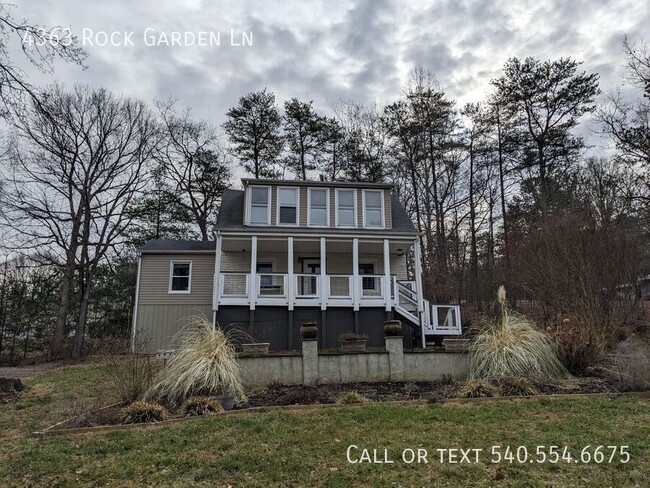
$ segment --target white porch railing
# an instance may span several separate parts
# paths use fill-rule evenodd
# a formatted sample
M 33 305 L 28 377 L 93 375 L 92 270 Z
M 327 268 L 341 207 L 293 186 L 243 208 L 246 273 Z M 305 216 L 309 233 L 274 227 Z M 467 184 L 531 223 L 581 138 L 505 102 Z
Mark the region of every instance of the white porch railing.
M 233 297 L 247 297 L 249 294 L 249 282 L 250 274 L 246 273 L 222 273 L 220 276 L 220 283 L 219 290 L 220 296 L 224 298 Z
M 353 281 L 353 275 L 327 275 L 328 281 L 328 297 L 338 299 L 352 299 Z
M 383 299 L 383 293 L 386 288 L 383 284 L 385 276 L 383 275 L 369 275 L 359 275 L 358 277 L 361 281 L 361 295 L 362 299 L 364 298 L 379 299 Z
M 288 275 L 275 273 L 256 274 L 257 279 L 256 284 L 257 298 L 287 298 L 287 279 Z
M 353 275 L 326 275 L 324 295 L 321 294 L 323 283 L 319 274 L 309 274 L 301 273 L 290 276 L 285 273 L 256 273 L 220 272 L 218 293 L 219 304 L 241 304 L 246 300 L 255 300 L 256 304 L 267 302 L 276 305 L 289 302 L 289 288 L 290 282 L 294 306 L 311 306 L 315 304 L 320 304 L 323 296 L 327 303 L 336 306 L 353 306 L 356 296 L 360 306 L 377 306 L 385 299 L 392 300 L 393 293 L 390 286 L 386 286 L 384 275 L 357 275 L 356 283 Z M 384 297 L 386 293 L 392 294 L 388 297 Z
M 320 295 L 320 275 L 312 274 L 294 274 L 295 283 L 295 294 L 296 298 L 318 298 Z

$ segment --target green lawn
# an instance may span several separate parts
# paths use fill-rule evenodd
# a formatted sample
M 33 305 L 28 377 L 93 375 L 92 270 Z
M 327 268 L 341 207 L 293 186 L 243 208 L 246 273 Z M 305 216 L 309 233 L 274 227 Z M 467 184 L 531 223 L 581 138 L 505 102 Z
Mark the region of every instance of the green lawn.
M 416 486 L 437 485 L 460 486 L 644 486 L 649 477 L 650 400 L 631 397 L 504 401 L 467 404 L 443 404 L 406 406 L 374 404 L 366 406 L 235 414 L 190 420 L 168 426 L 78 435 L 31 437 L 27 434 L 64 418 L 79 407 L 79 398 L 87 396 L 108 400 L 99 366 L 86 365 L 49 372 L 29 382 L 32 389 L 18 404 L 0 405 L 0 427 L 4 439 L 0 447 L 0 486 L 54 486 L 85 485 L 134 486 L 138 485 L 171 486 L 205 485 L 210 486 Z M 537 445 L 568 445 L 577 457 L 585 445 L 629 445 L 630 462 L 594 463 L 490 463 L 492 445 L 526 446 L 533 455 Z M 387 449 L 394 464 L 349 464 L 345 453 L 351 444 L 381 451 Z M 440 464 L 436 448 L 483 448 L 478 464 Z M 429 464 L 406 464 L 400 460 L 403 449 L 427 449 Z M 355 459 L 362 453 L 356 449 Z

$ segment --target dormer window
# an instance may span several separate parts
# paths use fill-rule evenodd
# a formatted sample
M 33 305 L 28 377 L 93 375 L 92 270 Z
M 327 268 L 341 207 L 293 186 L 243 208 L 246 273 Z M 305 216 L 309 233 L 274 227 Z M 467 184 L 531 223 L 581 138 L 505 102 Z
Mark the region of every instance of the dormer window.
M 336 194 L 336 225 L 339 227 L 356 227 L 356 191 L 351 189 L 337 189 Z
M 328 190 L 320 188 L 309 188 L 309 201 L 308 226 L 325 227 L 329 225 L 329 219 Z
M 298 207 L 299 197 L 298 188 L 278 188 L 278 225 L 288 225 L 293 226 L 298 225 Z
M 384 227 L 383 190 L 364 190 L 363 196 L 364 204 L 364 227 Z
M 249 218 L 249 224 L 270 224 L 270 187 L 263 187 L 253 186 L 249 188 L 250 195 Z

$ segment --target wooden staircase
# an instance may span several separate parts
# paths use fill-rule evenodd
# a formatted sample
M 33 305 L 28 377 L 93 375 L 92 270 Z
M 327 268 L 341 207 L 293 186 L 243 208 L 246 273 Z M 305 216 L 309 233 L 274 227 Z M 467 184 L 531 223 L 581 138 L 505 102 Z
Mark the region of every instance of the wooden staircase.
M 460 316 L 460 305 L 449 305 L 431 304 L 428 300 L 423 299 L 420 308 L 418 304 L 417 294 L 415 290 L 415 282 L 411 281 L 401 281 L 395 279 L 393 284 L 394 288 L 394 295 L 395 311 L 403 317 L 422 329 L 422 336 L 426 341 L 426 336 L 445 335 L 460 335 L 462 332 Z M 420 323 L 420 315 L 423 319 Z

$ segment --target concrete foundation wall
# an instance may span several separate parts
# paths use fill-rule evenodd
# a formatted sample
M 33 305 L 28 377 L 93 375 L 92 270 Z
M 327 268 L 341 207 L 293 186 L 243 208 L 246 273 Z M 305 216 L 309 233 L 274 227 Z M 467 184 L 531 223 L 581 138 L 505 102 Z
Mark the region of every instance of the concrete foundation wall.
M 469 360 L 467 353 L 447 352 L 412 352 L 404 351 L 401 338 L 386 338 L 386 352 L 349 353 L 351 354 L 333 353 L 319 354 L 317 340 L 302 340 L 302 355 L 285 356 L 242 357 L 238 359 L 243 375 L 244 383 L 249 386 L 265 386 L 273 382 L 310 385 L 319 384 L 332 384 L 356 382 L 413 381 L 434 381 L 444 374 L 459 378 L 467 378 Z
M 340 383 L 361 382 L 377 382 L 389 380 L 389 353 L 364 353 L 362 354 L 345 354 L 319 355 L 318 362 L 318 382 L 324 384 L 332 383 L 336 384 Z

